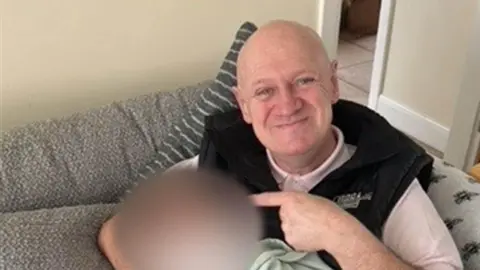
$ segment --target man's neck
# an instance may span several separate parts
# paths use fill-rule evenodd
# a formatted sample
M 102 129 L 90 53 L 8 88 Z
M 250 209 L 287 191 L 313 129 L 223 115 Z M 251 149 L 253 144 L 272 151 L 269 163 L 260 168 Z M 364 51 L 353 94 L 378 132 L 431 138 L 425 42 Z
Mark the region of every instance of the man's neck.
M 289 174 L 302 175 L 306 174 L 313 171 L 319 167 L 331 156 L 335 149 L 337 144 L 337 139 L 334 130 L 330 129 L 328 132 L 324 142 L 315 146 L 309 151 L 303 155 L 299 156 L 291 156 L 279 155 L 272 152 L 272 156 L 277 166 Z

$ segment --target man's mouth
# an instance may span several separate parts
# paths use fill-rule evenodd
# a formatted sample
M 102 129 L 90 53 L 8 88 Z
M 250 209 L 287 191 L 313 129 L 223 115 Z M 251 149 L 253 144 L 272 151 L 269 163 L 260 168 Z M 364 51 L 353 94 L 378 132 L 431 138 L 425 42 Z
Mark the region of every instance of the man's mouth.
M 286 123 L 277 125 L 276 127 L 279 128 L 289 128 L 294 126 L 298 124 L 301 124 L 307 121 L 308 118 L 306 117 L 301 119 L 300 119 Z

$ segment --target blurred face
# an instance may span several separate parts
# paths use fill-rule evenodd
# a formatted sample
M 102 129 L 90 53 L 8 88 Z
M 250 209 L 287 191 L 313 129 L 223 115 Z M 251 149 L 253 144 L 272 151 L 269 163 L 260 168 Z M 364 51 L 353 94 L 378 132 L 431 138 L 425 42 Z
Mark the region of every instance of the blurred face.
M 236 96 L 245 121 L 251 124 L 258 138 L 266 148 L 275 153 L 286 155 L 301 155 L 322 143 L 331 126 L 332 114 L 332 106 L 338 99 L 338 85 L 336 75 L 336 62 L 330 63 L 324 59 L 319 50 L 312 51 L 308 46 L 303 46 L 302 40 L 288 39 L 284 38 L 277 40 L 271 37 L 269 42 L 265 44 L 258 43 L 256 48 L 248 48 L 245 54 L 241 68 Z
M 133 269 L 158 270 L 172 269 L 179 270 L 203 269 L 216 270 L 242 270 L 247 269 L 256 253 L 257 242 L 261 233 L 261 219 L 243 187 L 232 180 L 226 179 L 226 176 L 207 171 L 189 170 L 165 172 L 157 179 L 153 179 L 140 185 L 124 203 L 117 218 L 116 228 L 117 242 L 120 251 Z

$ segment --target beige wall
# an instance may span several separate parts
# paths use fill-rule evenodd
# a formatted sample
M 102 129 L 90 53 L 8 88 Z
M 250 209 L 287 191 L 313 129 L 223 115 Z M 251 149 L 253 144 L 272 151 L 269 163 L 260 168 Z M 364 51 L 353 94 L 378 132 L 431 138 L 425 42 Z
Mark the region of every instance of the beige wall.
M 391 44 L 387 62 L 384 95 L 448 128 L 451 126 L 455 107 L 455 102 L 462 79 L 467 47 L 472 29 L 474 14 L 477 0 L 450 1 L 426 0 L 397 0 L 392 31 Z
M 1 89 L 2 130 L 32 121 L 71 113 L 144 93 L 160 90 L 169 90 L 176 86 L 193 83 L 213 77 L 233 39 L 234 32 L 244 20 L 250 20 L 260 25 L 271 19 L 292 19 L 317 28 L 317 1 L 309 1 L 269 0 L 256 1 L 194 0 L 141 0 L 137 1 L 91 0 L 75 1 L 67 0 L 30 1 L 1 0 L 0 10 L 2 22 Z

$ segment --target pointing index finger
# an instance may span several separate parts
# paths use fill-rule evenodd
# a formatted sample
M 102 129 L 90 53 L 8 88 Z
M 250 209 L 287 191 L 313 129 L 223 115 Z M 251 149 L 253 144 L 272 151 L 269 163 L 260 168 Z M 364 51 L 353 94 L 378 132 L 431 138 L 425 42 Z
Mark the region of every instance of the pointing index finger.
M 253 202 L 256 206 L 267 207 L 275 207 L 283 205 L 286 202 L 287 198 L 287 194 L 283 192 L 263 192 L 265 193 L 255 194 L 250 196 Z

